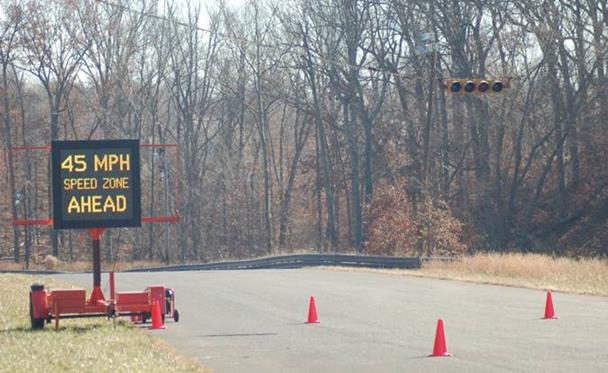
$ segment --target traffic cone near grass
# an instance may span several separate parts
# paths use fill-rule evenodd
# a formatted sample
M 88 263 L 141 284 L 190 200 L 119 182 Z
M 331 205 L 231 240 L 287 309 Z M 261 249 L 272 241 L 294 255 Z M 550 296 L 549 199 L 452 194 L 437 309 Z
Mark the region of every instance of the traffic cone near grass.
M 442 319 L 438 319 L 437 325 L 434 345 L 433 352 L 429 357 L 450 357 L 452 356 L 448 351 L 447 353 L 447 348 L 444 330 L 443 323 Z
M 165 329 L 162 318 L 160 307 L 158 300 L 154 300 L 153 302 L 152 309 L 152 324 L 150 328 L 151 329 Z
M 558 319 L 558 316 L 556 316 L 554 309 L 552 297 L 552 294 L 550 290 L 547 290 L 546 301 L 545 312 L 544 319 Z
M 316 308 L 314 295 L 310 297 L 309 305 L 308 318 L 307 323 L 319 323 Z

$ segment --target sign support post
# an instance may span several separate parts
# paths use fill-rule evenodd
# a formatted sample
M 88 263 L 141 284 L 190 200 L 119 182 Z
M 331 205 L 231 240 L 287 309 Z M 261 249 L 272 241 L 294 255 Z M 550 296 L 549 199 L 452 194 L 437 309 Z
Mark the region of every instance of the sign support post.
M 93 270 L 93 289 L 89 303 L 92 304 L 96 304 L 98 300 L 104 301 L 104 296 L 101 287 L 101 270 L 100 247 L 100 243 L 101 235 L 103 234 L 104 228 L 90 228 L 89 232 L 92 242 Z

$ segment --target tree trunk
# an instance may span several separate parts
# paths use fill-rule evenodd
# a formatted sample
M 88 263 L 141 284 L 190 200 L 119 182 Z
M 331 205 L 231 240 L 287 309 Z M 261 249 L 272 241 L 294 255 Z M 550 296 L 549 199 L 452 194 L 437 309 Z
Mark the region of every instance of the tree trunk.
M 3 105 L 3 118 L 4 126 L 5 148 L 8 162 L 9 184 L 9 192 L 10 194 L 9 201 L 11 205 L 11 215 L 13 220 L 17 220 L 17 203 L 22 202 L 16 198 L 15 174 L 14 161 L 12 149 L 11 117 L 10 116 L 10 99 L 8 81 L 8 67 L 7 63 L 2 63 L 2 76 L 3 86 L 1 90 Z M 16 264 L 20 261 L 19 243 L 20 239 L 20 234 L 18 226 L 13 225 L 13 259 Z M 23 195 L 21 199 L 26 199 Z
M 59 120 L 59 100 L 56 96 L 55 99 L 51 101 L 51 141 L 60 139 L 59 138 L 60 125 Z M 59 236 L 57 231 L 51 226 L 49 228 L 49 232 L 51 240 L 52 251 L 52 255 L 59 259 Z M 49 176 L 48 185 L 48 195 L 49 201 L 52 201 L 51 188 L 52 179 Z M 49 213 L 51 218 L 53 210 L 52 203 L 50 203 L 50 208 Z
M 358 142 L 356 136 L 356 116 L 352 114 L 352 107 L 350 110 L 346 109 L 347 116 L 345 116 L 347 131 L 347 138 L 349 147 L 351 162 L 351 185 L 352 203 L 353 221 L 354 225 L 353 229 L 354 233 L 354 241 L 352 242 L 353 248 L 361 254 L 363 246 L 363 217 L 361 195 L 359 177 L 359 159 Z M 347 102 L 343 104 L 349 106 Z

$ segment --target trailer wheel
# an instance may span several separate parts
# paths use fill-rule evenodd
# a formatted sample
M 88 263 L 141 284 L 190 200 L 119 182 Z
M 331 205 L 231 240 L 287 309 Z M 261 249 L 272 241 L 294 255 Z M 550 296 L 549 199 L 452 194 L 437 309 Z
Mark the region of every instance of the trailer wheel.
M 177 309 L 174 309 L 173 314 L 173 318 L 175 322 L 179 322 L 179 313 Z
M 34 316 L 33 304 L 31 296 L 31 292 L 30 295 L 29 310 L 30 314 L 31 326 L 32 330 L 44 329 L 45 318 L 35 319 Z

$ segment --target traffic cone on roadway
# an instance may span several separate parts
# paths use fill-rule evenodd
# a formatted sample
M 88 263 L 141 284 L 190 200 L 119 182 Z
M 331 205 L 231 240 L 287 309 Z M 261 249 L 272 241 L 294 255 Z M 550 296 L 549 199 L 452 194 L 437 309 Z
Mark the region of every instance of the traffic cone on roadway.
M 546 301 L 545 312 L 544 319 L 557 319 L 559 318 L 555 314 L 552 298 L 552 294 L 550 290 L 547 290 Z
M 309 305 L 308 318 L 307 323 L 319 323 L 316 308 L 314 295 L 310 297 Z
M 151 329 L 165 329 L 162 318 L 160 307 L 158 300 L 154 300 L 153 302 L 152 311 L 152 324 L 150 328 Z
M 447 348 L 444 331 L 443 322 L 441 319 L 438 319 L 437 325 L 434 345 L 433 352 L 429 357 L 450 357 L 452 356 L 448 351 L 447 353 Z

